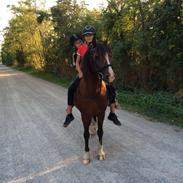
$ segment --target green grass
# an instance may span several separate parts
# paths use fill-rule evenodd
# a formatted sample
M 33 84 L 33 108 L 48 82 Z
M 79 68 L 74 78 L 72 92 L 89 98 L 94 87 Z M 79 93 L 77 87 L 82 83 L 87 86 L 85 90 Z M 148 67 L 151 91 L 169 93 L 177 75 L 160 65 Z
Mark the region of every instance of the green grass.
M 67 78 L 69 77 L 63 76 L 62 77 L 55 74 L 55 73 L 40 71 L 33 69 L 35 68 L 27 67 L 12 67 L 20 71 L 22 71 L 34 76 L 40 78 L 54 83 L 60 85 L 64 87 L 68 87 L 71 81 L 71 79 Z
M 149 94 L 141 91 L 130 92 L 126 91 L 120 91 L 117 96 L 118 100 L 124 110 L 125 109 L 129 111 L 136 112 L 137 112 L 146 116 L 150 117 L 150 119 L 155 120 L 153 119 L 163 122 L 181 127 L 183 127 L 183 101 L 178 101 L 173 94 L 165 92 L 157 92 L 153 94 Z M 68 87 L 70 82 L 71 82 L 71 77 L 70 79 L 66 77 L 61 77 L 53 73 L 49 73 L 42 71 L 38 71 L 32 68 L 27 68 L 13 67 L 16 69 L 27 73 L 32 75 L 43 79 L 60 85 L 66 87 Z
M 146 115 L 152 119 L 155 119 L 169 124 L 174 125 L 181 127 L 183 127 L 183 101 L 177 100 L 174 95 L 166 92 L 157 92 L 153 94 L 150 94 L 143 92 L 138 91 L 134 92 L 130 92 L 122 91 L 118 93 L 118 98 L 119 102 L 124 109 Z

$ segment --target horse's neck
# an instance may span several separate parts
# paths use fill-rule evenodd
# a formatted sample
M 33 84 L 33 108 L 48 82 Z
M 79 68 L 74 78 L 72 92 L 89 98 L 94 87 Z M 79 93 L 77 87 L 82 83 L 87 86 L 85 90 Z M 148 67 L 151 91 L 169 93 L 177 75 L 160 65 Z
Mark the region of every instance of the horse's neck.
M 100 88 L 100 82 L 97 77 L 97 76 L 91 74 L 85 79 L 86 87 L 87 95 L 91 96 L 95 96 L 98 92 L 99 94 Z

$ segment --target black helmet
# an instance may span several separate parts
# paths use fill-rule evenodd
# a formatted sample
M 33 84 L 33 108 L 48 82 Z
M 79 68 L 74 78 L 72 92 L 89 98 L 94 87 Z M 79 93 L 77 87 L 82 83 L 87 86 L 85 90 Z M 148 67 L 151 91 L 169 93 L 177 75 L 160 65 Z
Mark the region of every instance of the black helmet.
M 70 37 L 70 42 L 71 46 L 73 46 L 75 41 L 80 40 L 81 39 L 79 35 L 77 34 L 72 34 Z
M 91 34 L 95 35 L 96 33 L 96 31 L 94 27 L 90 25 L 86 25 L 88 26 L 85 26 L 82 32 L 82 36 L 89 34 Z

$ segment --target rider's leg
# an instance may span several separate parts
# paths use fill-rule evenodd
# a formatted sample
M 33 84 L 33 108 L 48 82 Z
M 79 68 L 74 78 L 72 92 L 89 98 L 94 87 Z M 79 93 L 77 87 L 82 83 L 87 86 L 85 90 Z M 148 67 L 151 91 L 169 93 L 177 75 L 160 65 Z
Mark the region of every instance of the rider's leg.
M 110 112 L 115 113 L 116 109 L 116 105 L 117 104 L 113 103 L 111 104 L 110 105 Z
M 74 120 L 74 117 L 72 113 L 72 109 L 74 105 L 74 93 L 76 90 L 80 82 L 80 81 L 79 77 L 76 77 L 76 78 L 71 84 L 68 89 L 68 106 L 66 110 L 67 114 L 65 121 L 63 125 L 65 127 L 67 127 L 71 122 L 72 121 Z
M 115 87 L 111 84 L 109 85 L 108 86 L 109 92 L 109 96 L 110 110 L 112 113 L 115 113 L 116 109 L 116 91 Z
M 110 113 L 108 117 L 109 120 L 113 121 L 114 124 L 120 126 L 121 124 L 121 123 L 118 119 L 117 115 L 115 114 L 116 108 L 116 91 L 113 85 L 109 84 L 111 85 L 107 85 L 108 94 L 110 107 Z
M 80 82 L 80 81 L 79 77 L 76 77 L 75 79 L 71 84 L 68 89 L 68 105 L 67 110 L 66 108 L 67 113 L 72 113 L 72 109 L 74 105 L 74 94 Z
M 72 107 L 72 105 L 68 105 L 68 106 L 66 110 L 67 114 L 73 113 L 72 112 L 73 105 Z

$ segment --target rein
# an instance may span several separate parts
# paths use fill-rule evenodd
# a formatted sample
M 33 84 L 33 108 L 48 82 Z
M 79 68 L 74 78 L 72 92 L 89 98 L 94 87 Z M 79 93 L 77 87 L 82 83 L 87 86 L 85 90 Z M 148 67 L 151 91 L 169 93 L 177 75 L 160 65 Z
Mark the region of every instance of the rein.
M 99 73 L 103 71 L 109 67 L 112 67 L 112 64 L 107 64 L 107 65 L 97 71 Z
M 85 71 L 89 70 L 90 66 L 91 68 L 93 63 L 95 67 L 95 68 L 92 72 L 97 74 L 99 80 L 103 80 L 104 79 L 104 75 L 103 72 L 110 67 L 112 68 L 112 64 L 110 64 L 109 58 L 107 54 L 105 55 L 105 58 L 107 62 L 106 65 L 105 65 L 101 68 L 97 68 L 96 61 L 96 60 L 92 62 L 91 62 L 94 58 L 93 59 L 93 54 L 95 54 L 95 49 L 93 49 L 91 48 L 86 54 L 86 55 L 84 64 L 85 68 L 84 67 Z M 100 51 L 103 51 L 104 53 L 104 51 L 107 53 L 106 49 L 105 51 L 104 48 L 102 49 L 101 45 L 99 43 L 98 47 L 99 46 L 98 50 L 101 47 L 102 50 Z M 85 72 L 85 75 L 87 75 L 87 72 Z M 89 61 L 89 62 L 87 61 L 88 59 Z
M 109 67 L 112 67 L 112 64 L 107 64 L 107 65 L 97 71 L 98 76 L 99 80 L 103 80 L 104 77 L 102 71 L 103 71 Z

